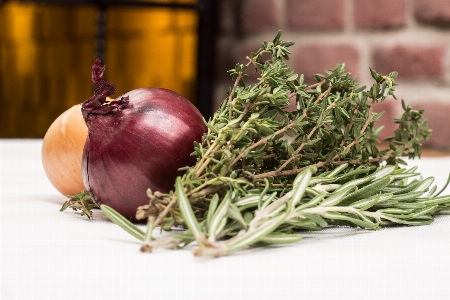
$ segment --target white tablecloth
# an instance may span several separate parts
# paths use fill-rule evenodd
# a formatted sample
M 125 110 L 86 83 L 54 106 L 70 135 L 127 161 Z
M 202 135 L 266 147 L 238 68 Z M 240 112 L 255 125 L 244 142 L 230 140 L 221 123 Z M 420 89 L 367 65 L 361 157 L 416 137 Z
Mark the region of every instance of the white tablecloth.
M 374 231 L 341 228 L 303 234 L 304 239 L 296 244 L 247 250 L 220 259 L 199 259 L 194 257 L 190 250 L 167 250 L 146 254 L 139 252 L 140 243 L 97 211 L 92 222 L 72 211 L 58 212 L 65 198 L 54 189 L 45 176 L 40 159 L 41 140 L 0 140 L 1 200 L 1 299 L 161 299 L 450 299 L 450 216 L 438 216 L 432 225 L 419 227 L 397 227 Z M 435 176 L 438 188 L 444 184 L 450 169 L 450 157 L 442 158 L 428 158 L 412 161 L 409 165 L 417 165 L 424 176 Z

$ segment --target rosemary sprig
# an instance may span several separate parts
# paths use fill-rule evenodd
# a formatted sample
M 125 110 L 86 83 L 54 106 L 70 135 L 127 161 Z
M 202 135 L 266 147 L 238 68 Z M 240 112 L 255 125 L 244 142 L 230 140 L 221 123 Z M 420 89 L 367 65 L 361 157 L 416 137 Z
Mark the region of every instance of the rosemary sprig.
M 369 89 L 356 83 L 341 63 L 324 75 L 314 74 L 315 84 L 305 85 L 303 75 L 298 75 L 284 62 L 289 58 L 291 42 L 283 41 L 279 32 L 272 42 L 264 42 L 259 50 L 249 55 L 247 65 L 239 64 L 229 72 L 234 83 L 215 115 L 207 122 L 208 130 L 201 143 L 195 143 L 196 166 L 185 168 L 185 175 L 177 179 L 174 191 L 168 194 L 149 192 L 150 203 L 137 209 L 137 218 L 147 218 L 150 230 L 159 224 L 164 231 L 181 224 L 187 228 L 185 233 L 162 239 L 153 239 L 150 233 L 144 235 L 146 249 L 183 247 L 195 240 L 200 247 L 193 252 L 197 255 L 221 256 L 243 248 L 262 243 L 286 243 L 298 241 L 301 237 L 297 233 L 302 230 L 320 230 L 331 225 L 355 226 L 370 229 L 377 229 L 394 224 L 413 225 L 429 224 L 436 213 L 449 213 L 450 197 L 435 193 L 436 187 L 430 188 L 433 178 L 421 179 L 415 169 L 406 169 L 398 166 L 405 163 L 400 157 L 420 157 L 420 141 L 427 138 L 431 132 L 421 110 L 412 110 L 402 99 L 403 115 L 393 121 L 399 126 L 394 135 L 387 139 L 390 148 L 378 149 L 378 136 L 381 129 L 374 126 L 383 114 L 373 113 L 373 106 L 391 96 L 395 99 L 396 71 L 385 76 L 369 69 L 375 82 Z M 257 84 L 246 86 L 244 81 L 248 67 L 254 67 L 260 74 Z M 106 208 L 111 219 L 130 232 L 137 232 L 133 225 L 123 223 L 113 210 Z M 290 101 L 295 98 L 296 107 L 295 111 L 287 111 Z

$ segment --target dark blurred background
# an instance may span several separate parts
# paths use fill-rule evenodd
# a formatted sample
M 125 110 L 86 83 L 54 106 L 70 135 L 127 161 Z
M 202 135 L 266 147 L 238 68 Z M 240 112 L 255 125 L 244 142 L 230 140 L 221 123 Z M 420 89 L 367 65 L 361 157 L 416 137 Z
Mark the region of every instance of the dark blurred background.
M 243 63 L 250 52 L 258 49 L 264 40 L 272 40 L 278 30 L 282 30 L 284 39 L 295 41 L 289 64 L 311 82 L 313 73 L 323 73 L 325 68 L 334 68 L 338 62 L 345 62 L 347 69 L 362 84 L 368 85 L 372 83 L 369 66 L 381 73 L 399 72 L 397 96 L 415 108 L 424 108 L 434 133 L 425 146 L 436 149 L 450 150 L 449 114 L 450 110 L 450 0 L 176 0 L 79 0 L 53 1 L 61 4 L 50 4 L 42 0 L 32 1 L 0 0 L 0 137 L 42 137 L 49 125 L 62 111 L 90 97 L 93 89 L 90 79 L 91 66 L 95 57 L 102 57 L 107 66 L 106 78 L 117 85 L 117 96 L 131 89 L 147 86 L 159 86 L 175 90 L 190 99 L 207 118 L 226 96 L 226 91 L 232 83 L 227 72 L 238 62 Z M 391 99 L 377 106 L 377 110 L 386 112 L 380 124 L 385 126 L 382 137 L 390 135 L 395 128 L 393 118 L 401 114 L 400 102 Z

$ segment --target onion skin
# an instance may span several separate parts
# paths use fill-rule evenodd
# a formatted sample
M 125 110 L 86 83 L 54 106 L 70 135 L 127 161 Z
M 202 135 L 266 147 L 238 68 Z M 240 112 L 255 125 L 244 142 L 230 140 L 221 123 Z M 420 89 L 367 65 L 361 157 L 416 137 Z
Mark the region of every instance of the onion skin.
M 86 126 L 81 113 L 81 105 L 75 105 L 60 115 L 51 125 L 44 136 L 41 155 L 42 163 L 46 174 L 49 180 L 56 189 L 63 195 L 74 195 L 84 189 L 81 166 L 83 149 L 88 133 L 87 126 Z
M 183 97 L 172 91 L 160 88 L 144 88 L 131 91 L 108 103 L 101 98 L 95 96 L 83 103 L 82 112 L 89 131 L 83 154 L 82 167 L 82 174 L 85 187 L 92 195 L 97 205 L 105 204 L 111 207 L 128 219 L 135 220 L 136 208 L 149 203 L 146 191 L 149 187 L 153 192 L 157 191 L 166 193 L 173 189 L 175 178 L 181 174 L 179 168 L 195 164 L 195 157 L 190 155 L 194 150 L 193 141 L 201 141 L 202 136 L 206 129 L 202 116 L 195 106 Z M 99 86 L 95 94 L 101 97 L 108 95 L 116 89 L 102 78 L 104 66 L 101 70 L 98 60 L 93 68 L 93 79 Z

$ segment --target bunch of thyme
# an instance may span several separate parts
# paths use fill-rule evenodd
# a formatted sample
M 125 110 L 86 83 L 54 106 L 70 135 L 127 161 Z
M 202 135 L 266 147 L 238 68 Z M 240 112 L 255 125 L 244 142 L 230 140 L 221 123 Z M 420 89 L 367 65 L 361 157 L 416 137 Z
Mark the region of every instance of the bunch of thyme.
M 326 70 L 326 75 L 313 75 L 316 83 L 308 84 L 286 64 L 293 42 L 282 41 L 280 31 L 272 42 L 264 42 L 258 51 L 250 54 L 247 64 L 237 64 L 235 68 L 229 71 L 234 82 L 221 106 L 207 123 L 208 130 L 200 143 L 195 143 L 196 166 L 185 168 L 184 176 L 177 178 L 173 192 L 165 194 L 148 190 L 149 204 L 138 208 L 136 215 L 137 219 L 147 219 L 147 231 L 141 230 L 105 204 L 100 208 L 112 220 L 144 243 L 141 250 L 149 252 L 157 248 L 181 248 L 196 240 L 198 247 L 194 253 L 198 255 L 221 256 L 246 247 L 267 243 L 286 243 L 298 241 L 301 237 L 297 233 L 302 230 L 319 230 L 331 225 L 341 225 L 375 229 L 394 224 L 417 225 L 429 224 L 436 213 L 450 213 L 450 197 L 440 195 L 432 185 L 433 178 L 422 179 L 415 169 L 400 168 L 401 157 L 420 157 L 420 141 L 427 138 L 431 132 L 421 110 L 413 110 L 402 101 L 403 115 L 394 121 L 399 125 L 395 135 L 387 139 L 390 148 L 378 150 L 378 136 L 381 129 L 373 127 L 383 114 L 373 112 L 374 105 L 394 95 L 396 72 L 383 76 L 369 69 L 375 82 L 369 89 L 359 85 L 344 69 L 344 64 L 338 64 L 334 69 Z M 186 229 L 182 234 L 175 233 L 169 237 L 156 239 L 151 234 L 157 226 L 168 231 L 179 225 Z M 257 83 L 247 86 L 244 82 L 247 70 L 253 68 L 260 73 Z M 296 109 L 288 110 L 291 101 L 296 103 Z

